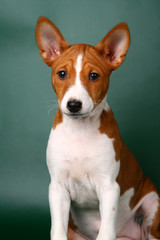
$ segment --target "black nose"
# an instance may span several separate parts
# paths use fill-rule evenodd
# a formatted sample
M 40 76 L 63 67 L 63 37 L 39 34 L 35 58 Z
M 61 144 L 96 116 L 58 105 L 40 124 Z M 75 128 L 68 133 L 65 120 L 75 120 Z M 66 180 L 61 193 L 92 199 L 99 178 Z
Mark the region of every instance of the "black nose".
M 82 107 L 82 102 L 81 101 L 71 100 L 73 101 L 68 101 L 67 106 L 68 110 L 72 113 L 77 113 L 79 110 L 80 112 L 80 110 Z

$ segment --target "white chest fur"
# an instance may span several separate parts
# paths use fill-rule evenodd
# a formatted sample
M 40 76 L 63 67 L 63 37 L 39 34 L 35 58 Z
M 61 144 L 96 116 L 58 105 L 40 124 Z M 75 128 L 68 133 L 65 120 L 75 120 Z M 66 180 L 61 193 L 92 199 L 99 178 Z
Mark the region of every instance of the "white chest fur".
M 106 134 L 100 134 L 99 129 L 99 121 L 97 120 L 91 121 L 91 119 L 86 120 L 78 119 L 70 119 L 66 117 L 63 122 L 57 126 L 55 130 L 51 130 L 47 151 L 47 160 L 49 171 L 50 171 L 51 179 L 58 179 L 59 182 L 63 182 L 69 191 L 71 196 L 72 200 L 81 205 L 93 205 L 97 204 L 97 196 L 96 192 L 97 188 L 103 185 L 104 181 L 109 183 L 114 182 L 118 174 L 119 168 L 119 162 L 115 161 L 115 151 L 113 145 L 114 139 L 110 139 Z
M 58 124 L 56 128 L 51 130 L 47 150 L 47 162 L 51 178 L 50 193 L 49 195 L 52 219 L 62 218 L 58 222 L 64 222 L 65 228 L 65 233 L 67 230 L 67 216 L 64 220 L 63 214 L 69 209 L 69 202 L 72 201 L 72 212 L 74 220 L 81 232 L 94 239 L 99 229 L 100 221 L 99 205 L 102 212 L 101 217 L 101 227 L 98 235 L 104 235 L 104 231 L 106 224 L 108 227 L 108 233 L 114 240 L 115 230 L 115 224 L 117 212 L 119 196 L 119 188 L 116 180 L 119 170 L 120 162 L 115 160 L 115 151 L 113 143 L 114 139 L 109 138 L 106 134 L 101 134 L 99 130 L 100 124 L 99 116 L 95 115 L 93 117 L 80 119 L 73 119 L 63 115 L 63 123 Z M 83 227 L 84 220 L 88 220 L 91 224 L 85 225 L 88 227 L 84 228 Z M 53 232 L 60 227 L 53 223 Z M 61 206 L 64 202 L 64 209 L 62 212 Z M 87 209 L 90 211 L 86 215 Z M 103 212 L 108 214 L 104 215 Z M 110 219 L 114 219 L 111 222 Z

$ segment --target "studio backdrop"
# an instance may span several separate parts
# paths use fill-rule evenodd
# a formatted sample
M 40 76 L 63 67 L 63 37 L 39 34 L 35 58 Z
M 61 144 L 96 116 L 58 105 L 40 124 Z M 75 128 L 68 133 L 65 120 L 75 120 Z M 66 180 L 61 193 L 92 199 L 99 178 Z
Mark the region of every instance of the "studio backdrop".
M 112 73 L 110 80 L 110 85 L 107 100 L 114 113 L 119 126 L 121 135 L 127 145 L 137 159 L 145 175 L 149 176 L 160 191 L 160 0 L 154 0 L 80 0 L 6 0 L 0 0 L 0 230 L 0 239 L 5 240 L 49 239 L 50 223 L 50 217 L 48 199 L 48 187 L 50 179 L 45 160 L 45 153 L 49 134 L 57 108 L 56 97 L 51 84 L 51 69 L 41 60 L 35 37 L 35 30 L 37 19 L 41 16 L 46 16 L 58 27 L 69 44 L 78 43 L 84 43 L 95 45 L 105 36 L 108 31 L 120 22 L 127 22 L 131 35 L 131 44 L 125 61 L 119 69 Z

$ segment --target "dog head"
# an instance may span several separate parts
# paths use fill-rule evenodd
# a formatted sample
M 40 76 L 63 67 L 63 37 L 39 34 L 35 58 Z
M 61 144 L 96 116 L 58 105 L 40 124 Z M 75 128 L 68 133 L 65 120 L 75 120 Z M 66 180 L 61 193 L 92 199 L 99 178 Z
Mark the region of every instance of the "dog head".
M 69 45 L 54 24 L 44 17 L 40 17 L 37 23 L 36 32 L 36 37 L 41 56 L 45 63 L 52 68 L 52 84 L 57 96 L 59 108 L 63 114 L 76 118 L 90 116 L 103 102 L 107 94 L 109 83 L 109 77 L 112 71 L 118 68 L 124 60 L 130 43 L 130 36 L 128 26 L 124 23 L 120 23 L 109 32 L 102 40 L 99 44 L 94 47 L 86 44 L 81 44 Z

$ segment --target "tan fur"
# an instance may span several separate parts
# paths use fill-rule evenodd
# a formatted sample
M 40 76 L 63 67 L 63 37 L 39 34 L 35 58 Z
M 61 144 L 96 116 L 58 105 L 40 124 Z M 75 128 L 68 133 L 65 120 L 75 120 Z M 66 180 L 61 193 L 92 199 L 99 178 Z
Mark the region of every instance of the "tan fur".
M 103 100 L 108 90 L 109 84 L 109 77 L 112 71 L 119 67 L 124 60 L 130 41 L 129 31 L 127 25 L 123 23 L 119 24 L 108 33 L 96 47 L 83 44 L 78 44 L 70 46 L 65 40 L 59 30 L 47 18 L 41 17 L 37 23 L 36 36 L 42 59 L 52 68 L 52 84 L 57 96 L 59 107 L 66 91 L 75 83 L 76 74 L 75 69 L 75 63 L 78 55 L 82 55 L 82 70 L 80 73 L 80 78 L 83 85 L 88 92 L 93 101 L 95 107 Z M 114 147 L 116 155 L 116 161 L 120 161 L 120 170 L 116 180 L 120 187 L 120 195 L 124 194 L 128 190 L 133 188 L 135 193 L 130 202 L 130 208 L 132 209 L 149 193 L 154 192 L 159 194 L 156 188 L 149 178 L 144 177 L 141 169 L 138 163 L 123 141 L 120 135 L 118 126 L 114 118 L 113 112 L 110 110 L 103 110 L 100 117 L 100 125 L 99 130 L 101 134 L 106 134 L 109 138 L 114 139 Z M 159 199 L 158 208 L 154 217 L 152 226 L 151 227 L 151 235 L 157 239 L 160 239 L 160 201 Z M 119 34 L 118 37 L 121 38 L 121 32 L 123 32 L 127 39 L 120 54 L 114 55 L 112 51 L 116 43 L 114 34 Z M 77 227 L 74 223 L 70 214 L 69 228 L 68 233 L 68 239 L 73 240 L 84 239 L 77 234 L 76 231 Z M 45 23 L 51 30 L 50 34 L 55 38 L 55 40 L 52 45 L 43 39 L 44 29 Z M 57 125 L 63 122 L 63 116 L 60 107 L 54 119 L 53 128 L 54 130 Z M 91 72 L 97 72 L 100 74 L 100 78 L 95 82 L 89 81 L 88 77 Z M 67 72 L 67 76 L 64 81 L 59 79 L 57 74 L 60 70 L 64 70 Z

